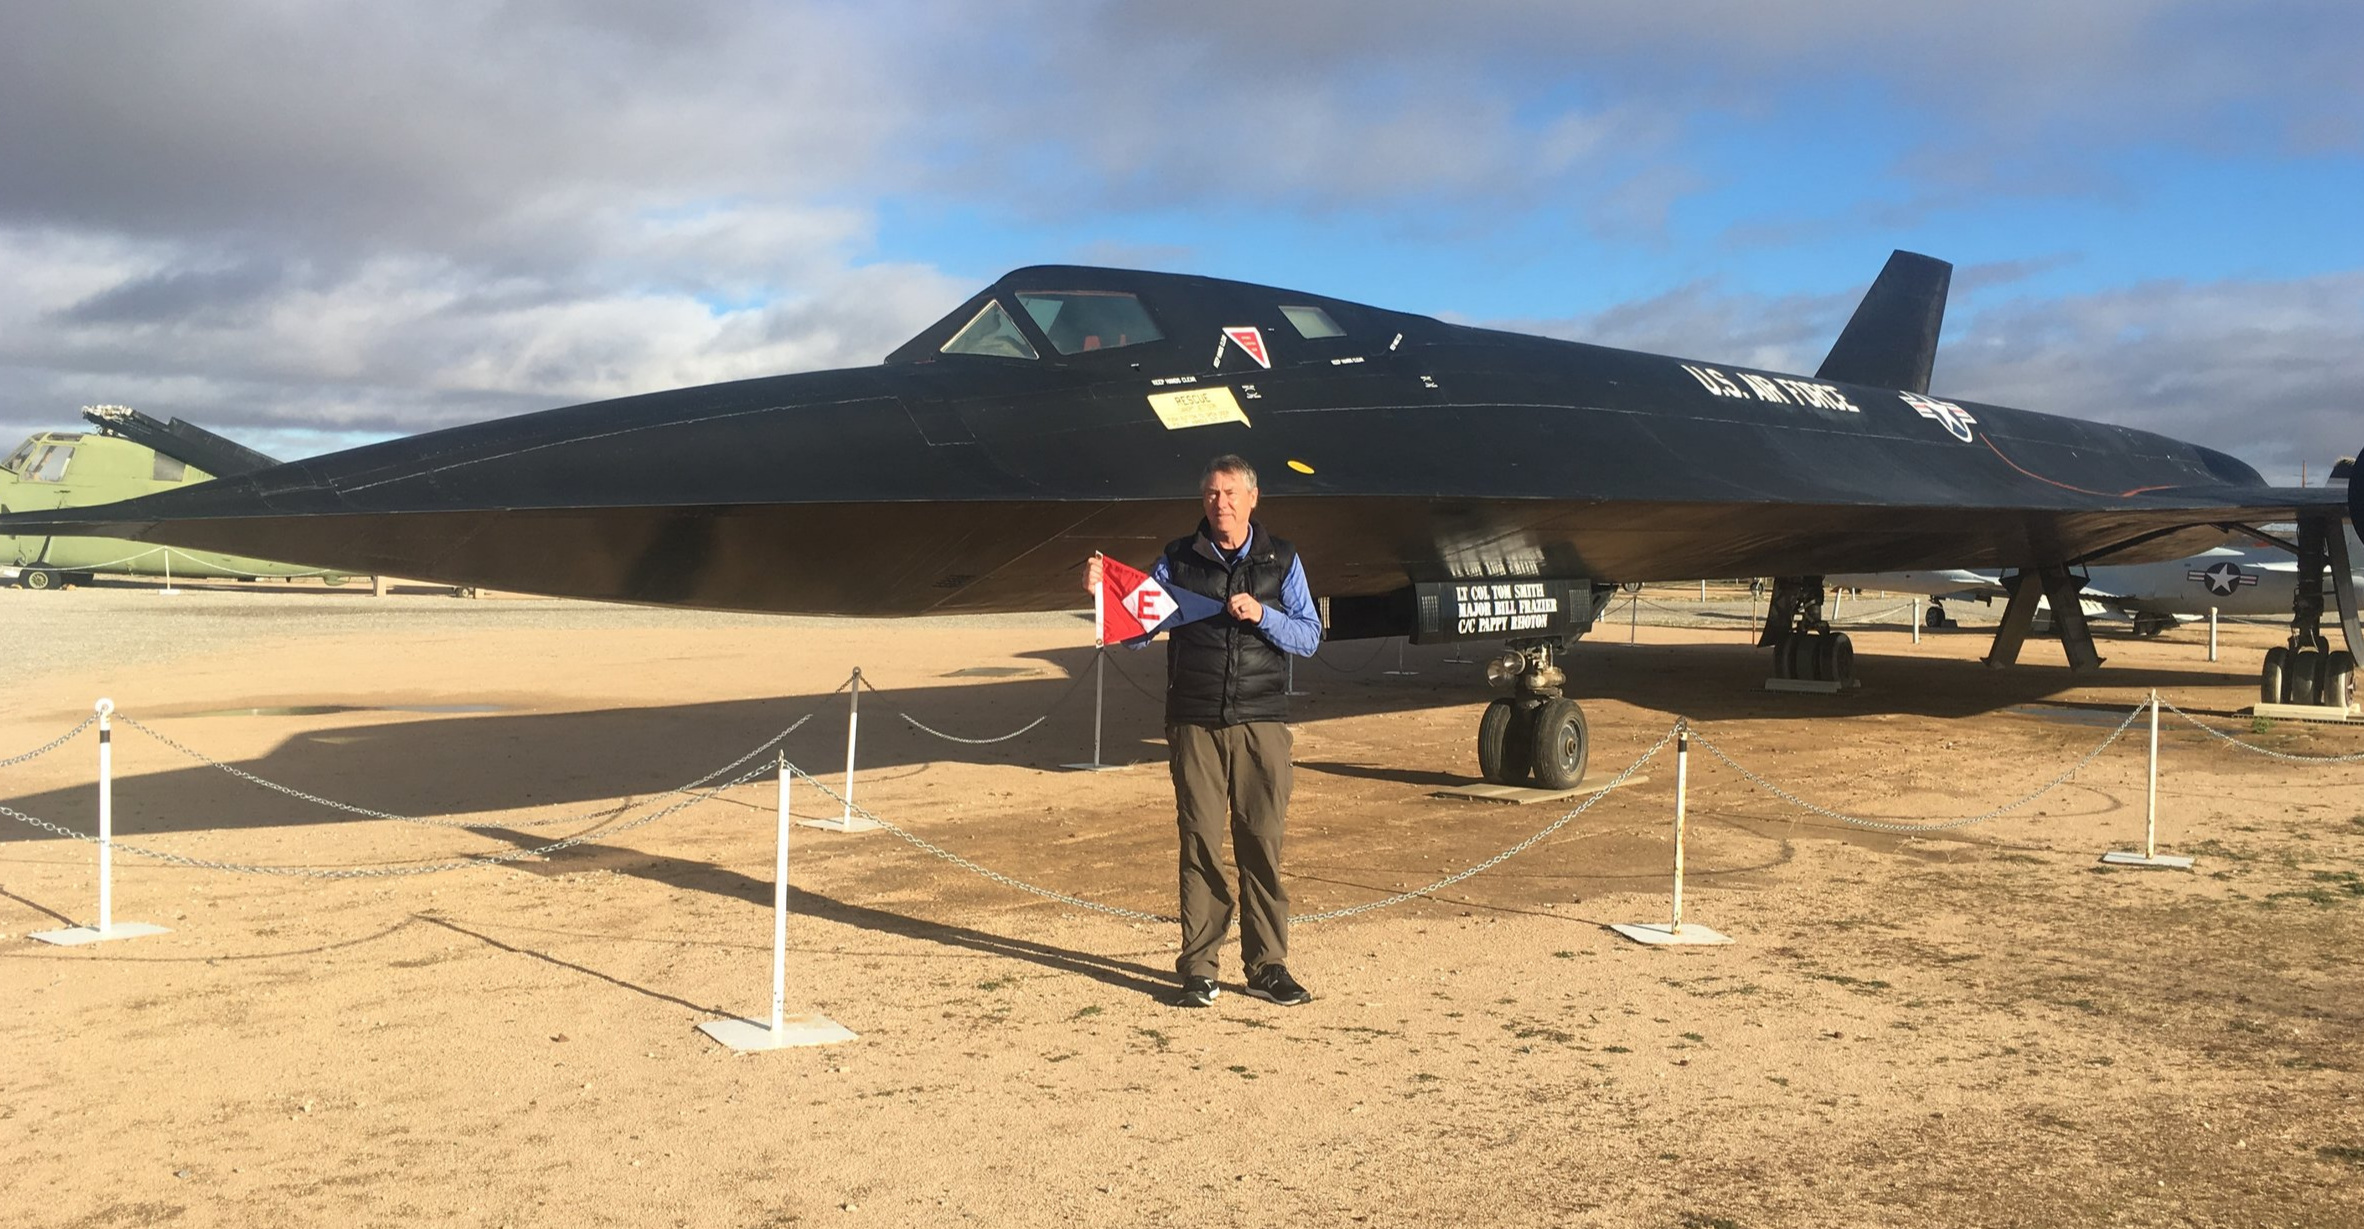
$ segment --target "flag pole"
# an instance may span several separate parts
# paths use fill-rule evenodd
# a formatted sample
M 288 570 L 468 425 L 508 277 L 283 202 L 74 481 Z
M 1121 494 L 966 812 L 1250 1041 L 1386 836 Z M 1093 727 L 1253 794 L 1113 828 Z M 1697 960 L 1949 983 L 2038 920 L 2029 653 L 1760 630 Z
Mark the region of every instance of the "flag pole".
M 1113 767 L 1102 762 L 1102 739 L 1104 699 L 1105 627 L 1105 606 L 1103 590 L 1105 582 L 1104 555 L 1096 550 L 1087 587 L 1092 595 L 1094 632 L 1094 705 L 1092 755 L 1088 763 L 1061 765 L 1070 770 L 1095 772 L 1107 770 Z

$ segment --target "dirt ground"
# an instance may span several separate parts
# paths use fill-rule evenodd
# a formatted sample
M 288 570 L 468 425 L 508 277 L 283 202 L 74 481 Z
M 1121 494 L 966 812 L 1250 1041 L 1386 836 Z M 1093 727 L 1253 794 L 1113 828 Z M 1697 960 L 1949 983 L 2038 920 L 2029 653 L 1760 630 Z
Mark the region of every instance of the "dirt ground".
M 2193 872 L 2110 870 L 2096 855 L 2142 842 L 2145 780 L 2142 724 L 2057 790 L 1990 823 L 1913 836 L 1856 828 L 1765 794 L 1699 748 L 1692 753 L 1686 917 L 1732 935 L 1728 948 L 1644 949 L 1605 926 L 1667 917 L 1674 776 L 1671 748 L 1586 813 L 1504 865 L 1404 905 L 1297 928 L 1291 966 L 1321 997 L 1289 1010 L 1229 992 L 1208 1012 L 1166 1007 L 1176 933 L 1016 892 L 877 832 L 796 834 L 787 1002 L 859 1033 L 845 1045 L 734 1055 L 695 1026 L 768 1011 L 774 798 L 769 776 L 625 832 L 610 832 L 809 713 L 786 753 L 827 780 L 843 772 L 847 671 L 865 669 L 857 800 L 910 831 L 998 872 L 1092 900 L 1160 914 L 1173 907 L 1171 808 L 1153 699 L 1163 652 L 1110 655 L 1105 756 L 1128 772 L 1060 772 L 1091 753 L 1090 629 L 1069 617 L 880 624 L 682 614 L 549 602 L 120 588 L 1 593 L 0 758 L 63 733 L 103 694 L 149 730 L 295 789 L 401 815 L 472 819 L 483 831 L 357 818 L 239 781 L 123 724 L 115 730 L 117 836 L 128 844 L 221 863 L 322 868 L 413 867 L 590 834 L 574 848 L 497 867 L 336 879 L 235 873 L 118 854 L 113 912 L 170 934 L 64 949 L 26 936 L 95 917 L 95 848 L 0 818 L 0 1204 L 10 1225 L 1598 1225 L 1605 1226 L 2364 1224 L 2359 939 L 2364 937 L 2364 765 L 2302 765 L 2231 749 L 2169 714 L 2161 735 L 2161 843 L 2199 860 Z M 2025 796 L 2090 752 L 2152 688 L 2218 727 L 2289 754 L 2364 752 L 2364 731 L 2242 719 L 2265 629 L 2232 629 L 2215 665 L 2198 630 L 2104 642 L 2105 670 L 2072 681 L 2054 644 L 2033 642 L 2016 671 L 1982 669 L 1983 632 L 1855 631 L 1863 688 L 1838 698 L 1765 693 L 1763 661 L 1736 625 L 1601 629 L 1570 669 L 1591 721 L 1593 780 L 1607 780 L 1685 717 L 1731 757 L 1826 808 L 1911 823 L 1971 815 Z M 1300 668 L 1290 888 L 1300 914 L 1374 901 L 1487 859 L 1566 812 L 1432 798 L 1472 776 L 1483 675 L 1440 650 L 1375 644 L 1339 644 Z M 18 811 L 92 831 L 96 744 L 91 735 L 0 774 L 0 801 Z M 930 738 L 898 715 L 977 739 L 1049 713 L 1041 727 L 989 746 Z M 837 813 L 806 788 L 797 815 Z

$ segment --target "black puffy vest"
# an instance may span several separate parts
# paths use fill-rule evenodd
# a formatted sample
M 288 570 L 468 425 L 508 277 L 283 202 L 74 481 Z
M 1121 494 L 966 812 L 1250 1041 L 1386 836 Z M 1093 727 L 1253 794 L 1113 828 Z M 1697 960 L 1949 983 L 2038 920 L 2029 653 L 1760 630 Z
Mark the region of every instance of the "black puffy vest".
M 1166 722 L 1214 726 L 1286 720 L 1287 664 L 1284 652 L 1270 643 L 1251 625 L 1225 613 L 1178 627 L 1169 633 Z M 1278 606 L 1284 581 L 1296 559 L 1295 547 L 1252 523 L 1249 555 L 1235 568 L 1226 568 L 1207 536 L 1208 528 L 1202 520 L 1198 534 L 1168 543 L 1164 553 L 1169 578 L 1177 585 L 1221 602 L 1245 592 L 1267 606 Z

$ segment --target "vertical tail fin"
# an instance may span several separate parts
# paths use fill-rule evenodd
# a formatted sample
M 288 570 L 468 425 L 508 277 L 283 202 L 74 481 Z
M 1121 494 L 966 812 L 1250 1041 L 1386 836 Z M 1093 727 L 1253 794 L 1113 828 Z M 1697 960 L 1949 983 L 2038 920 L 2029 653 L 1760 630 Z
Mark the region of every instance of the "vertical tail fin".
M 1927 394 L 1950 284 L 1951 264 L 1900 249 L 1893 253 L 1817 371 L 1817 378 Z

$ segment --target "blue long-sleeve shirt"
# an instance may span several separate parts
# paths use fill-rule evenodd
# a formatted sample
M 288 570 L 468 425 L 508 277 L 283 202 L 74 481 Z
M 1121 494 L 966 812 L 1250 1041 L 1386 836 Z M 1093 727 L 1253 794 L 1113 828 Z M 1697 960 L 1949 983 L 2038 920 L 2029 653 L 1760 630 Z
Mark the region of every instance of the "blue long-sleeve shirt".
M 1313 657 L 1320 645 L 1322 632 L 1318 608 L 1310 592 L 1301 557 L 1294 558 L 1281 586 L 1278 603 L 1265 603 L 1256 630 L 1273 646 L 1294 656 Z M 1228 552 L 1215 548 L 1228 567 L 1235 568 L 1253 543 L 1253 529 L 1237 551 Z M 1171 585 L 1171 578 L 1165 557 L 1161 552 L 1150 570 L 1151 577 L 1162 586 Z M 1140 647 L 1149 642 L 1145 638 L 1133 647 Z

